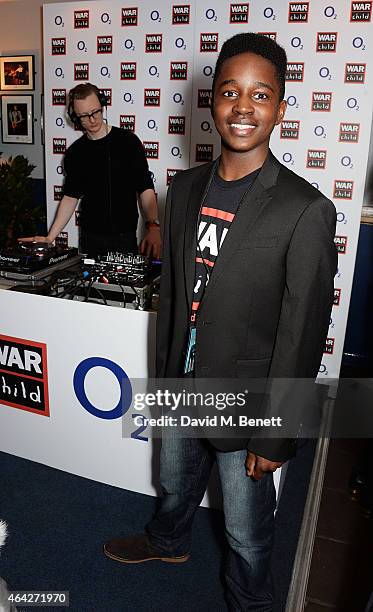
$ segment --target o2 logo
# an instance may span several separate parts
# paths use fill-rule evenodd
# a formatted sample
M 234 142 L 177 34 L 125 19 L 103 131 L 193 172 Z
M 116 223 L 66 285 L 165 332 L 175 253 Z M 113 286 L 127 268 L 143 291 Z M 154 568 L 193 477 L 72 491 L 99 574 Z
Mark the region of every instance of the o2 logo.
M 294 95 L 290 95 L 287 99 L 288 106 L 292 107 L 299 108 L 299 104 L 296 97 Z
M 332 80 L 332 76 L 328 67 L 324 66 L 320 68 L 319 73 L 319 74 L 321 78 L 325 78 L 329 80 Z
M 211 8 L 210 8 L 205 11 L 205 15 L 206 19 L 211 20 L 216 22 L 217 20 L 217 16 L 215 10 Z
M 325 364 L 321 363 L 320 367 L 319 368 L 319 375 L 324 376 L 328 376 L 328 372 L 327 368 Z
M 131 406 L 132 400 L 132 386 L 127 374 L 119 365 L 109 359 L 97 357 L 92 357 L 84 360 L 78 365 L 74 373 L 73 382 L 74 390 L 77 398 L 85 410 L 94 416 L 101 419 L 112 420 L 117 419 L 125 415 Z M 99 407 L 94 405 L 88 398 L 85 389 L 85 380 L 87 375 L 92 369 L 97 367 L 105 368 L 110 371 L 117 379 L 120 390 L 120 396 L 117 405 L 111 410 L 104 410 Z M 148 441 L 148 438 L 140 435 L 146 428 L 145 424 L 137 427 L 135 431 L 131 433 L 131 438 L 143 441 Z M 132 415 L 132 417 L 139 415 Z
M 118 364 L 111 360 L 100 357 L 88 357 L 88 359 L 84 359 L 77 367 L 74 373 L 73 383 L 76 396 L 85 410 L 99 419 L 105 419 L 109 420 L 118 419 L 126 414 L 132 403 L 132 387 L 131 382 L 126 373 Z M 95 405 L 88 399 L 84 385 L 87 374 L 93 369 L 98 367 L 105 368 L 113 374 L 117 380 L 120 390 L 120 396 L 117 405 L 111 410 L 103 410 L 99 407 Z M 135 440 L 140 440 L 147 443 L 148 439 L 140 434 L 147 428 L 145 424 L 138 426 L 136 430 L 131 433 L 131 438 Z M 139 415 L 133 413 L 132 418 Z
M 294 161 L 293 156 L 290 152 L 285 152 L 282 157 L 284 163 L 292 165 L 294 165 Z
M 300 49 L 302 49 L 304 48 L 302 40 L 299 36 L 296 36 L 291 39 L 291 43 L 292 47 Z
M 84 360 L 78 365 L 74 373 L 73 382 L 74 390 L 77 398 L 85 410 L 97 418 L 106 419 L 117 419 L 127 413 L 132 401 L 132 387 L 129 378 L 123 369 L 116 363 L 108 359 L 97 357 L 92 357 Z M 85 389 L 85 379 L 89 371 L 96 367 L 102 367 L 107 369 L 112 372 L 117 379 L 121 390 L 120 398 L 116 406 L 111 411 L 103 410 L 98 407 L 93 405 L 88 398 Z

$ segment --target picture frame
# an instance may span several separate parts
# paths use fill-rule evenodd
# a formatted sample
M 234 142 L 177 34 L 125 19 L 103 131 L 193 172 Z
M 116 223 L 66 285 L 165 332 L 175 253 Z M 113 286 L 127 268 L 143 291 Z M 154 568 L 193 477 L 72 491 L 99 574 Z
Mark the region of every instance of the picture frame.
M 23 90 L 34 90 L 34 55 L 25 55 L 23 56 L 4 56 L 0 57 L 0 89 L 5 91 L 10 90 L 14 91 Z
M 1 111 L 2 143 L 19 144 L 34 144 L 34 133 L 33 126 L 34 122 L 33 95 L 11 94 L 13 95 L 1 95 Z

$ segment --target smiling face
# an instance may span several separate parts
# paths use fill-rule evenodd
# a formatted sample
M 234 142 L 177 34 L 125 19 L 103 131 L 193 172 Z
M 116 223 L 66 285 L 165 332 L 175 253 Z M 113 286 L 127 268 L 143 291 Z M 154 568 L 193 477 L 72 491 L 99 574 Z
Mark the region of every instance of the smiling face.
M 89 138 L 94 139 L 103 138 L 106 134 L 106 125 L 103 120 L 102 108 L 99 99 L 95 93 L 91 93 L 85 99 L 74 99 L 74 110 L 80 121 L 80 123 L 83 129 L 87 134 Z
M 286 104 L 284 100 L 280 101 L 280 89 L 274 65 L 268 60 L 259 55 L 250 52 L 246 52 L 227 59 L 223 64 L 217 79 L 214 91 L 213 114 L 216 128 L 221 137 L 222 157 L 226 161 L 238 161 L 247 163 L 249 172 L 261 166 L 268 153 L 270 136 L 275 125 L 281 122 L 285 112 Z

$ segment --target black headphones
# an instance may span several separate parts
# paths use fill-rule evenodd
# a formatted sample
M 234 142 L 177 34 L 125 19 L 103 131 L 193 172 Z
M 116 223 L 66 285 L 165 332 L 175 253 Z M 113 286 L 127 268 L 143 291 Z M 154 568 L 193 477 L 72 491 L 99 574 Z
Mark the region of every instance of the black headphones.
M 77 99 L 83 99 L 82 94 L 86 91 L 87 96 L 92 93 L 96 94 L 102 109 L 103 108 L 108 106 L 108 99 L 106 95 L 95 85 L 88 83 L 77 85 L 77 86 L 70 90 L 68 103 L 67 114 L 70 120 L 79 128 L 81 128 L 81 122 L 74 109 L 74 101 Z

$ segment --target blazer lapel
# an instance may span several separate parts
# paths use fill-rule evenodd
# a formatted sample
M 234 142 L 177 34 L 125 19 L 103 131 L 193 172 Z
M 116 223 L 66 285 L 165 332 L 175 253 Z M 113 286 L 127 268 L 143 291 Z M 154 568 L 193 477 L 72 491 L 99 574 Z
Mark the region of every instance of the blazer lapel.
M 203 202 L 207 193 L 218 164 L 218 158 L 214 163 L 204 168 L 204 172 L 196 178 L 191 187 L 186 212 L 185 220 L 184 247 L 183 251 L 184 255 L 184 272 L 186 297 L 188 305 L 188 313 L 191 309 L 192 298 L 195 276 L 195 260 L 197 244 L 196 238 L 198 217 L 202 202 Z
M 252 187 L 243 199 L 232 224 L 220 250 L 209 282 L 206 288 L 201 308 L 209 293 L 219 278 L 229 260 L 235 255 L 237 250 L 242 242 L 247 237 L 254 227 L 257 219 L 264 208 L 272 198 L 274 194 L 274 190 L 280 166 L 275 157 L 270 152 L 263 166 Z

